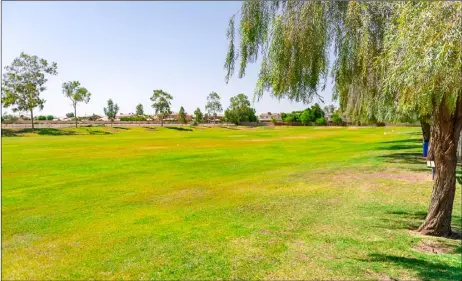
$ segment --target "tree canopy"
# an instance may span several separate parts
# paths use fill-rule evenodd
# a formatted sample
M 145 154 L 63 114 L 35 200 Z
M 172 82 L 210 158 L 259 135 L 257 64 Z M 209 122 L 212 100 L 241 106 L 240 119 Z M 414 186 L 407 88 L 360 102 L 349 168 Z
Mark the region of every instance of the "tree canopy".
M 52 75 L 57 75 L 57 64 L 54 62 L 50 64 L 46 60 L 36 56 L 32 56 L 22 52 L 19 57 L 14 59 L 11 65 L 5 67 L 5 71 L 3 75 L 2 84 L 2 101 L 3 107 L 12 107 L 12 112 L 23 111 L 27 111 L 31 112 L 32 128 L 34 128 L 33 119 L 33 109 L 37 108 L 43 109 L 45 100 L 40 97 L 40 93 L 46 90 L 45 84 L 48 80 L 46 77 L 47 74 Z
M 169 93 L 162 91 L 164 90 L 154 90 L 153 93 L 152 97 L 150 98 L 153 103 L 152 106 L 155 110 L 155 114 L 160 118 L 162 126 L 163 124 L 163 119 L 170 114 L 171 114 L 171 110 L 170 108 L 171 104 L 171 100 L 173 99 L 172 95 L 168 94 Z
M 111 122 L 112 123 L 116 117 L 119 110 L 119 109 L 118 105 L 113 103 L 112 99 L 109 99 L 107 102 L 107 107 L 104 108 L 104 112 L 105 114 Z
M 194 112 L 194 121 L 199 124 L 203 122 L 203 115 L 200 109 L 201 108 L 197 108 Z
M 74 115 L 77 116 L 76 110 L 77 104 L 77 103 L 82 102 L 88 103 L 90 99 L 91 95 L 91 94 L 86 88 L 82 87 L 80 87 L 80 82 L 76 81 L 69 81 L 62 84 L 63 92 L 64 95 L 71 100 L 74 110 Z M 75 118 L 75 124 L 77 128 L 77 118 Z
M 205 111 L 208 113 L 208 116 L 212 116 L 214 119 L 215 121 L 216 115 L 217 113 L 222 111 L 223 109 L 220 100 L 220 96 L 215 92 L 211 92 L 207 97 L 207 102 L 205 107 Z
M 179 111 L 179 120 L 182 124 L 186 124 L 187 123 L 186 116 L 186 112 L 183 106 L 182 105 Z
M 225 112 L 225 119 L 229 122 L 237 124 L 237 125 L 242 122 L 256 122 L 257 118 L 255 114 L 255 109 L 251 107 L 250 102 L 247 96 L 242 93 L 230 98 L 230 105 Z
M 141 103 L 137 105 L 136 108 L 136 115 L 140 115 L 138 116 L 144 115 L 143 105 Z
M 292 1 L 246 1 L 241 5 L 239 30 L 240 46 L 236 47 L 235 15 L 230 20 L 228 31 L 229 47 L 225 63 L 227 82 L 233 73 L 235 63 L 239 62 L 239 77 L 244 76 L 247 65 L 256 61 L 261 56 L 260 72 L 255 91 L 257 99 L 266 91 L 276 98 L 288 98 L 295 101 L 310 102 L 324 86 L 325 80 L 329 72 L 329 53 L 333 47 L 334 59 L 331 70 L 334 80 L 334 98 L 338 99 L 342 108 L 352 120 L 376 119 L 386 121 L 396 121 L 397 117 L 418 112 L 419 117 L 431 115 L 435 107 L 443 102 L 451 112 L 455 111 L 457 99 L 461 97 L 461 46 L 460 42 L 462 25 L 461 18 L 461 3 L 449 2 L 428 2 Z

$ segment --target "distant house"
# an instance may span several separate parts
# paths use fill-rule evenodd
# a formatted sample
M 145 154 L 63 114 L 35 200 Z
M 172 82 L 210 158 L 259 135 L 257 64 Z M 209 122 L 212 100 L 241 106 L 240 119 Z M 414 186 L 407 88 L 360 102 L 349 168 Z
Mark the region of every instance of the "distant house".
M 222 114 L 216 114 L 216 116 L 215 117 L 211 116 L 206 113 L 204 116 L 204 121 L 207 123 L 212 123 L 216 122 L 214 123 L 220 122 L 224 120 L 224 115 Z
M 80 118 L 78 119 L 82 121 L 86 121 L 90 120 L 91 115 L 86 114 L 83 116 L 77 117 Z
M 175 112 L 168 115 L 168 116 L 164 118 L 164 121 L 179 121 L 179 113 Z M 188 114 L 186 114 L 186 121 L 188 121 L 188 122 L 192 120 L 192 115 Z M 156 115 L 156 120 L 160 120 L 159 119 Z
M 342 115 L 341 117 L 343 121 L 344 122 L 348 124 L 352 122 L 351 121 L 347 115 Z
M 281 114 L 277 113 L 276 113 L 266 112 L 268 113 L 263 113 L 259 115 L 259 118 L 260 122 L 272 122 L 273 118 L 276 121 L 282 121 Z
M 332 118 L 333 114 L 328 112 L 324 114 L 326 115 L 324 116 L 327 122 L 331 122 L 332 120 Z
M 125 113 L 121 113 L 118 115 L 116 115 L 115 119 L 116 121 L 120 121 L 120 118 L 125 117 L 129 117 L 137 115 L 133 113 L 123 114 Z

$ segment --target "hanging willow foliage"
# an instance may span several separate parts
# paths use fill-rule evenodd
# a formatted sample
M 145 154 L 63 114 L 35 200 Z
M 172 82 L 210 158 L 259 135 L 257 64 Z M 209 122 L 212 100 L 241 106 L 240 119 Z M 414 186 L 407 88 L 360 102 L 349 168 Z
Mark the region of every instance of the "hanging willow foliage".
M 359 121 L 374 120 L 394 121 L 429 116 L 434 108 L 442 101 L 454 112 L 457 98 L 461 96 L 461 2 L 406 2 L 316 1 L 248 1 L 243 3 L 240 11 L 239 40 L 239 54 L 235 45 L 235 16 L 231 18 L 228 31 L 229 47 L 225 64 L 227 82 L 232 75 L 235 63 L 240 60 L 239 77 L 244 76 L 247 64 L 255 62 L 259 56 L 263 57 L 254 97 L 259 98 L 266 92 L 278 99 L 284 98 L 309 103 L 324 88 L 329 69 L 329 51 L 335 51 L 331 71 L 334 81 L 334 99 L 338 99 L 341 107 L 351 119 Z

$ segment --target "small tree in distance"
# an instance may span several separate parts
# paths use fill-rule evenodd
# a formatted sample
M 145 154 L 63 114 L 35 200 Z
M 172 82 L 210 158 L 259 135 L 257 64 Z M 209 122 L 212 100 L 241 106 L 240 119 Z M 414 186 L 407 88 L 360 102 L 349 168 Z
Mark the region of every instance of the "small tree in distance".
M 194 119 L 195 123 L 199 124 L 203 122 L 203 115 L 199 107 L 194 111 Z
M 19 57 L 14 59 L 11 65 L 5 67 L 5 71 L 3 75 L 2 84 L 1 100 L 4 108 L 13 106 L 12 110 L 13 112 L 22 111 L 30 111 L 32 130 L 34 130 L 34 121 L 33 110 L 38 107 L 41 111 L 44 106 L 45 100 L 40 98 L 40 93 L 46 90 L 45 84 L 47 80 L 45 77 L 46 74 L 55 75 L 57 74 L 57 65 L 55 62 L 48 64 L 47 60 L 32 56 L 22 52 Z
M 255 114 L 255 109 L 250 107 L 250 102 L 247 96 L 242 93 L 230 98 L 230 105 L 225 112 L 225 118 L 227 122 L 233 123 L 237 125 L 242 122 L 256 122 L 257 118 Z
M 182 124 L 186 124 L 187 122 L 186 117 L 186 113 L 182 105 L 179 111 L 179 119 L 181 123 Z
M 68 112 L 70 113 L 66 113 L 66 117 L 68 118 L 71 118 L 75 117 L 75 116 L 73 112 Z
M 220 97 L 216 92 L 212 92 L 208 95 L 207 100 L 207 102 L 205 108 L 206 112 L 213 118 L 215 125 L 215 120 L 218 112 L 220 112 L 223 110 L 222 106 L 220 102 Z
M 170 114 L 172 113 L 170 109 L 171 103 L 169 102 L 173 99 L 172 95 L 169 94 L 160 89 L 158 90 L 154 90 L 153 93 L 152 97 L 150 98 L 153 103 L 152 106 L 155 110 L 155 114 L 160 118 L 161 122 L 161 126 L 163 127 L 163 122 L 164 118 Z
M 144 115 L 143 105 L 141 103 L 137 105 L 136 108 L 136 115 L 140 116 Z
M 112 99 L 109 99 L 107 102 L 107 107 L 104 108 L 104 112 L 105 114 L 111 122 L 111 127 L 113 126 L 113 122 L 116 117 L 119 110 L 119 109 L 118 105 L 113 103 Z
M 69 81 L 62 84 L 63 91 L 63 94 L 71 100 L 74 110 L 74 115 L 77 117 L 76 111 L 77 103 L 82 102 L 88 103 L 90 99 L 91 95 L 91 94 L 86 88 L 82 87 L 80 87 L 80 82 L 76 81 Z M 78 127 L 77 118 L 76 117 L 75 119 L 75 126 Z

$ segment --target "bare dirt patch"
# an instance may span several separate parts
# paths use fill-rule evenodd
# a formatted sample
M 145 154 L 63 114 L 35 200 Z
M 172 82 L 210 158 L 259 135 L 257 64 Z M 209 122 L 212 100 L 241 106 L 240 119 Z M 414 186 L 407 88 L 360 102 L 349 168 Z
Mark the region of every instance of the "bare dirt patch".
M 417 246 L 412 249 L 419 252 L 428 253 L 438 254 L 445 253 L 450 253 L 454 250 L 436 241 L 427 240 L 423 240 L 419 242 Z
M 429 174 L 418 172 L 414 172 L 408 171 L 404 172 L 392 169 L 389 169 L 384 171 L 379 172 L 365 173 L 346 173 L 338 174 L 334 175 L 334 180 L 337 181 L 363 180 L 371 180 L 373 181 L 378 179 L 391 180 L 395 180 L 404 181 L 410 183 L 420 182 L 425 181 L 431 181 L 431 174 Z

